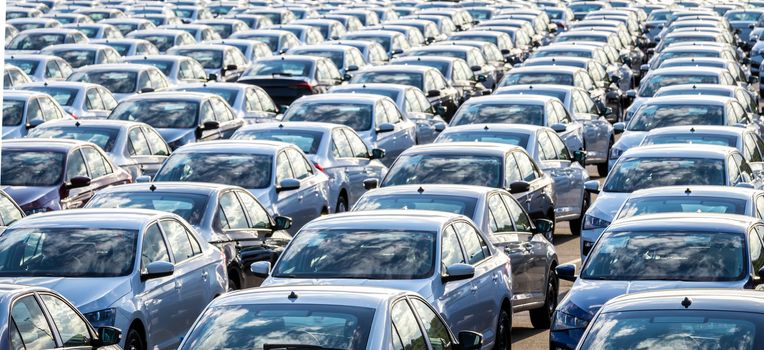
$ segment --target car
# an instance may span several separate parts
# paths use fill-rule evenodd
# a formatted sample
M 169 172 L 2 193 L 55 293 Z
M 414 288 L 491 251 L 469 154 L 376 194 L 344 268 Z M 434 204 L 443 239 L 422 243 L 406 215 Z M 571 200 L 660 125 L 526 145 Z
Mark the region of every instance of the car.
M 135 95 L 157 91 L 167 88 L 169 86 L 169 82 L 163 73 L 157 68 L 151 65 L 133 64 L 99 64 L 95 65 L 84 66 L 74 71 L 66 80 L 76 82 L 94 83 L 102 86 L 109 90 L 118 101 L 121 101 Z
M 688 144 L 665 144 L 635 147 L 623 153 L 608 175 L 601 189 L 598 182 L 591 180 L 584 185 L 587 190 L 598 195 L 585 215 L 581 237 L 581 249 L 582 261 L 604 229 L 612 222 L 617 211 L 632 192 L 643 189 L 666 186 L 714 185 L 729 186 L 760 187 L 759 180 L 753 176 L 753 172 L 741 153 L 737 149 L 724 146 Z
M 97 9 L 99 8 L 83 8 L 75 11 L 75 13 L 79 13 L 84 14 L 91 18 L 95 22 L 103 23 L 102 21 L 107 19 L 124 18 L 126 17 L 123 11 L 118 9 L 106 8 Z
M 360 285 L 401 289 L 418 292 L 442 314 L 448 326 L 457 331 L 474 330 L 487 335 L 482 349 L 509 348 L 512 309 L 511 272 L 510 259 L 491 244 L 484 233 L 480 232 L 467 217 L 451 213 L 413 210 L 382 210 L 378 211 L 341 213 L 316 219 L 302 229 L 293 239 L 272 268 L 269 262 L 254 263 L 252 269 L 253 273 L 268 276 L 262 286 L 278 286 L 288 288 L 301 285 L 318 285 L 329 286 Z M 468 303 L 458 296 L 471 288 L 472 297 Z M 474 317 L 478 305 L 481 317 Z
M 82 346 L 89 349 L 97 349 L 106 350 L 115 348 L 120 341 L 122 335 L 120 330 L 113 327 L 104 327 L 94 328 L 86 318 L 65 298 L 60 294 L 48 288 L 22 285 L 11 283 L 2 283 L 0 287 L 0 310 L 4 313 L 0 323 L 10 332 L 0 340 L 0 347 L 7 349 L 24 349 L 36 346 L 51 348 L 58 348 L 72 346 Z
M 24 212 L 12 198 L 4 191 L 0 189 L 0 234 L 11 224 L 16 221 L 26 216 Z
M 308 18 L 304 19 L 300 19 L 290 22 L 290 24 L 295 24 L 306 25 L 314 27 L 318 29 L 326 40 L 335 40 L 340 39 L 341 36 L 346 33 L 346 29 L 344 25 L 340 22 L 336 20 L 330 19 Z
M 677 95 L 679 96 L 654 97 L 643 103 L 636 113 L 631 116 L 628 124 L 621 122 L 614 124 L 614 132 L 622 134 L 618 141 L 612 146 L 609 158 L 609 164 L 611 168 L 622 154 L 629 149 L 640 144 L 647 133 L 655 129 L 664 127 L 696 125 L 737 126 L 747 126 L 753 123 L 741 104 L 735 99 L 727 97 L 709 96 Z
M 292 22 L 295 18 L 294 14 L 289 9 L 285 8 L 256 7 L 248 10 L 244 13 L 262 15 L 268 18 L 275 24 L 287 24 Z
M 16 87 L 22 90 L 34 91 L 50 95 L 63 109 L 68 114 L 77 119 L 89 119 L 106 118 L 110 112 L 118 104 L 113 95 L 108 90 L 101 86 L 96 84 L 62 81 L 51 81 L 49 82 L 39 82 L 26 84 Z
M 329 176 L 329 203 L 336 203 L 334 212 L 343 212 L 348 210 L 368 188 L 378 186 L 388 169 L 380 160 L 385 156 L 385 151 L 378 149 L 369 149 L 357 132 L 349 127 L 337 124 L 310 122 L 274 122 L 270 123 L 260 123 L 243 127 L 235 133 L 232 139 L 249 140 L 267 140 L 291 143 L 300 148 L 315 167 Z
M 689 143 L 701 145 L 704 144 L 719 145 L 737 148 L 751 167 L 755 174 L 761 173 L 764 168 L 764 153 L 760 150 L 764 149 L 764 141 L 759 134 L 757 129 L 753 127 L 727 126 L 717 126 L 692 125 L 688 126 L 663 127 L 654 129 L 647 133 L 642 140 L 641 145 L 668 144 L 676 144 Z
M 290 32 L 294 34 L 302 44 L 307 45 L 313 45 L 322 43 L 325 40 L 319 29 L 312 26 L 296 24 L 289 23 L 291 24 L 285 24 L 275 25 L 277 24 L 262 28 L 269 30 L 281 30 Z
M 5 192 L 11 196 L 27 215 L 42 212 L 81 207 L 91 198 L 94 191 L 107 187 L 131 182 L 130 174 L 116 166 L 98 146 L 88 142 L 72 140 L 23 139 L 21 140 L 5 140 L 2 145 L 2 178 L 0 182 Z
M 181 24 L 168 24 L 162 25 L 156 28 L 161 29 L 182 30 L 187 32 L 192 35 L 197 42 L 200 42 L 208 40 L 214 40 L 223 39 L 212 28 L 206 25 L 197 23 Z
M 446 40 L 457 41 L 465 40 L 472 41 L 480 41 L 495 44 L 507 62 L 511 64 L 520 63 L 519 58 L 523 55 L 522 50 L 514 45 L 511 37 L 507 34 L 502 32 L 486 30 L 471 30 L 471 31 L 451 33 Z
M 694 67 L 703 67 L 726 68 L 733 77 L 737 85 L 750 89 L 752 92 L 756 90 L 751 85 L 754 83 L 758 82 L 758 77 L 752 76 L 744 70 L 742 65 L 735 61 L 722 58 L 706 57 L 686 57 L 682 58 L 675 58 L 662 61 L 658 68 L 675 67 L 689 66 Z
M 662 39 L 655 48 L 655 53 L 658 54 L 663 50 L 674 45 L 681 45 L 690 42 L 699 43 L 714 42 L 719 43 L 732 44 L 725 40 L 724 35 L 708 31 L 691 30 L 693 31 L 676 31 L 666 35 Z
M 427 301 L 417 293 L 391 289 L 367 287 L 342 287 L 304 286 L 300 287 L 277 287 L 261 288 L 228 294 L 217 299 L 205 310 L 188 333 L 179 349 L 258 347 L 269 342 L 280 342 L 302 347 L 340 347 L 351 350 L 385 348 L 393 344 L 417 344 L 421 349 L 436 350 L 446 343 L 456 349 L 474 350 L 482 348 L 482 337 L 479 333 L 464 331 L 454 336 L 445 321 Z M 332 331 L 337 321 L 354 328 L 350 331 L 338 333 Z M 229 322 L 220 322 L 230 314 L 238 315 Z M 263 323 L 278 327 L 271 329 L 256 326 Z M 210 335 L 224 332 L 230 336 L 221 338 Z M 280 334 L 299 334 L 293 338 L 286 339 Z
M 19 54 L 15 55 L 5 56 L 5 63 L 13 65 L 23 70 L 32 81 L 65 80 L 70 76 L 73 71 L 71 66 L 63 59 L 57 56 L 48 54 Z
M 437 68 L 443 75 L 452 87 L 457 88 L 460 99 L 460 104 L 474 96 L 481 96 L 491 94 L 491 89 L 486 87 L 486 76 L 482 74 L 477 74 L 471 70 L 467 62 L 460 58 L 443 56 L 406 56 L 393 59 L 390 63 L 398 65 L 411 65 Z
M 19 32 L 20 31 L 10 24 L 6 23 L 4 33 L 5 43 L 9 43 L 14 37 L 18 35 Z
M 405 117 L 391 99 L 385 96 L 355 93 L 334 93 L 328 94 L 302 97 L 294 102 L 280 120 L 287 122 L 319 122 L 339 124 L 347 126 L 355 130 L 365 143 L 372 148 L 384 149 L 387 156 L 381 160 L 388 167 L 396 157 L 410 147 L 417 144 L 416 135 L 416 124 Z
M 483 76 L 482 83 L 486 88 L 491 90 L 495 89 L 499 80 L 503 74 L 503 71 L 499 71 L 495 66 L 488 62 L 480 49 L 472 46 L 462 45 L 457 42 L 453 42 L 442 45 L 432 45 L 424 47 L 410 49 L 403 54 L 408 57 L 425 56 L 438 56 L 457 57 L 466 61 L 475 76 Z
M 296 100 L 302 96 L 325 93 L 332 87 L 340 84 L 345 80 L 331 60 L 323 57 L 309 56 L 284 55 L 259 59 L 253 62 L 237 81 L 241 83 L 260 86 L 272 99 L 282 112 Z
M 229 18 L 240 20 L 247 24 L 251 29 L 261 29 L 268 26 L 273 25 L 273 22 L 267 17 L 263 15 L 243 13 L 237 13 L 226 16 Z
M 208 81 L 208 76 L 203 66 L 198 61 L 193 58 L 189 57 L 170 54 L 158 54 L 154 55 L 141 55 L 129 56 L 122 59 L 122 62 L 137 64 L 150 65 L 159 69 L 165 76 L 170 84 L 175 85 L 185 83 L 205 82 Z
M 205 7 L 195 4 L 191 5 L 177 4 L 171 9 L 177 17 L 181 19 L 182 23 L 186 24 L 191 23 L 195 23 L 202 20 L 214 18 L 214 14 L 210 10 Z
M 109 24 L 97 23 L 91 24 L 87 24 L 74 23 L 62 25 L 62 28 L 74 29 L 83 33 L 89 39 L 116 39 L 123 38 L 122 32 L 117 28 Z
M 367 64 L 361 53 L 361 51 L 354 47 L 345 45 L 329 45 L 328 44 L 302 45 L 289 49 L 286 54 L 293 55 L 308 55 L 325 57 L 331 59 L 342 75 L 347 74 L 365 68 Z
M 164 53 L 171 48 L 176 46 L 196 44 L 196 41 L 193 36 L 184 30 L 176 29 L 162 29 L 157 28 L 151 29 L 135 30 L 127 34 L 126 38 L 141 39 L 151 42 L 158 49 L 160 53 Z
M 108 24 L 112 25 L 120 31 L 124 35 L 122 36 L 127 36 L 130 32 L 138 30 L 144 30 L 157 28 L 156 27 L 153 22 L 149 21 L 148 19 L 138 18 L 133 18 L 119 17 L 117 18 L 113 18 L 103 19 L 99 21 L 99 23 Z
M 319 16 L 317 19 L 325 19 L 338 21 L 340 23 L 344 26 L 347 32 L 357 31 L 363 29 L 363 25 L 361 21 L 356 17 L 351 15 L 343 15 L 327 13 Z
M 61 26 L 61 23 L 51 18 L 32 17 L 30 18 L 18 18 L 9 20 L 5 23 L 12 26 L 17 29 L 15 30 L 22 31 L 31 29 L 52 28 L 56 28 Z M 5 41 L 9 42 L 10 40 Z
M 48 94 L 41 92 L 14 90 L 3 90 L 3 97 L 2 140 L 20 138 L 26 136 L 30 130 L 48 121 L 63 119 L 71 119 L 71 116 Z
M 350 31 L 344 34 L 340 38 L 340 40 L 364 40 L 377 42 L 382 45 L 389 57 L 395 57 L 402 54 L 407 50 L 410 49 L 410 45 L 405 36 L 400 32 L 389 30 L 359 30 L 357 31 Z
M 32 29 L 20 32 L 9 42 L 6 45 L 6 54 L 27 53 L 43 49 L 48 46 L 57 44 L 74 43 L 84 43 L 89 40 L 83 33 L 75 29 L 55 28 L 43 28 L 39 29 Z
M 364 40 L 335 40 L 333 41 L 325 41 L 324 44 L 332 44 L 350 46 L 354 47 L 360 50 L 365 61 L 372 66 L 378 66 L 387 64 L 390 60 L 383 46 L 377 42 Z
M 229 18 L 217 18 L 213 19 L 208 19 L 195 21 L 194 23 L 199 24 L 207 25 L 212 29 L 223 39 L 227 39 L 233 34 L 242 31 L 250 29 L 249 25 L 243 21 L 239 19 Z
M 140 39 L 124 38 L 126 39 L 101 39 L 88 41 L 92 44 L 101 44 L 113 47 L 120 55 L 124 57 L 136 55 L 154 55 L 159 54 L 159 50 L 150 42 L 146 40 Z
M 309 161 L 297 146 L 281 142 L 265 141 L 225 140 L 190 144 L 176 149 L 165 162 L 153 180 L 157 182 L 177 181 L 194 182 L 206 182 L 240 186 L 250 191 L 272 216 L 278 215 L 292 218 L 293 222 L 289 233 L 294 233 L 311 220 L 323 214 L 329 214 L 335 207 L 329 204 L 329 178 Z
M 764 19 L 764 12 L 760 9 L 741 9 L 739 10 L 732 10 L 725 13 L 724 17 L 730 24 L 734 30 L 740 30 L 738 34 L 741 40 L 747 45 L 750 41 L 750 35 L 755 26 L 762 22 Z M 744 46 L 744 48 L 750 48 L 750 46 Z
M 3 71 L 3 86 L 7 89 L 11 89 L 24 84 L 30 83 L 31 79 L 27 76 L 25 72 L 18 67 L 11 64 L 5 64 Z
M 692 288 L 752 289 L 762 267 L 761 259 L 756 260 L 763 252 L 760 230 L 764 234 L 760 219 L 730 214 L 688 213 L 644 215 L 617 221 L 605 230 L 592 249 L 590 255 L 584 262 L 579 276 L 575 276 L 575 264 L 563 264 L 556 267 L 559 278 L 576 282 L 555 311 L 554 322 L 550 331 L 550 348 L 573 349 L 580 340 L 586 327 L 600 307 L 609 300 L 620 295 L 650 290 Z
M 593 59 L 605 67 L 607 73 L 611 80 L 616 76 L 621 80 L 630 80 L 629 76 L 622 76 L 626 73 L 630 73 L 630 69 L 622 70 L 609 60 L 611 59 L 604 50 L 598 46 L 592 45 L 569 43 L 556 43 L 554 44 L 538 48 L 532 55 L 533 58 L 560 57 L 573 57 Z
M 691 44 L 674 45 L 663 50 L 659 55 L 655 55 L 645 64 L 639 67 L 643 74 L 661 65 L 663 61 L 674 58 L 699 57 L 722 58 L 730 60 L 737 61 L 737 56 L 735 51 L 728 47 L 717 47 L 713 46 L 708 43 L 704 43 L 695 45 Z M 753 55 L 758 52 L 755 46 L 751 51 L 752 53 L 751 64 L 751 74 L 756 75 L 758 74 L 757 58 Z
M 270 48 L 273 55 L 279 55 L 285 53 L 291 48 L 302 45 L 299 38 L 289 31 L 274 29 L 255 29 L 249 30 L 241 31 L 230 36 L 229 39 L 242 39 L 258 41 L 266 43 Z
M 426 40 L 421 32 L 418 28 L 410 26 L 398 25 L 392 25 L 384 23 L 379 25 L 365 27 L 364 30 L 380 30 L 395 31 L 403 34 L 408 42 L 410 47 L 417 47 L 425 45 Z
M 91 18 L 86 15 L 79 13 L 69 12 L 71 13 L 63 12 L 56 11 L 45 14 L 39 17 L 45 18 L 49 18 L 54 19 L 58 21 L 62 24 L 79 23 L 95 23 Z
M 244 119 L 245 123 L 250 124 L 273 121 L 278 113 L 278 108 L 265 91 L 258 86 L 239 83 L 221 83 L 209 82 L 207 83 L 188 83 L 174 86 L 168 90 L 173 91 L 183 91 L 207 93 L 215 94 L 226 100 L 226 101 L 237 116 Z
M 739 86 L 729 85 L 707 84 L 691 84 L 686 85 L 674 85 L 661 88 L 655 93 L 654 97 L 682 95 L 699 95 L 724 96 L 734 98 L 744 107 L 745 111 L 751 117 L 755 118 L 759 113 L 758 103 L 759 95 L 752 91 Z
M 354 74 L 350 82 L 356 84 L 380 83 L 406 85 L 415 87 L 423 91 L 433 107 L 442 111 L 441 115 L 446 122 L 450 121 L 460 104 L 460 99 L 459 90 L 451 86 L 439 70 L 431 67 L 404 65 L 386 65 L 367 68 Z
M 72 68 L 79 68 L 86 65 L 99 64 L 105 64 L 118 63 L 122 58 L 115 49 L 109 46 L 97 44 L 61 44 L 59 45 L 51 45 L 40 51 L 41 54 L 58 56 L 65 60 Z
M 213 81 L 228 82 L 235 82 L 247 68 L 248 64 L 247 59 L 238 48 L 227 45 L 217 44 L 196 44 L 192 45 L 185 45 L 173 47 L 167 51 L 167 54 L 185 56 L 192 58 L 199 62 L 204 68 L 207 74 L 208 79 Z
M 140 94 L 124 99 L 114 108 L 108 118 L 112 120 L 122 120 L 143 122 L 155 128 L 160 133 L 171 149 L 175 149 L 186 144 L 201 141 L 229 138 L 244 123 L 220 96 L 208 93 L 190 92 L 176 92 L 168 91 Z
M 151 210 L 131 209 L 80 209 L 75 211 L 59 212 L 34 215 L 15 222 L 0 237 L 0 250 L 4 259 L 0 272 L 0 283 L 16 283 L 50 287 L 65 296 L 96 327 L 115 327 L 125 332 L 120 344 L 129 349 L 167 349 L 177 347 L 183 335 L 208 302 L 226 291 L 226 275 L 224 258 L 221 252 L 202 240 L 186 221 L 174 214 Z M 159 329 L 151 326 L 158 323 L 166 325 Z

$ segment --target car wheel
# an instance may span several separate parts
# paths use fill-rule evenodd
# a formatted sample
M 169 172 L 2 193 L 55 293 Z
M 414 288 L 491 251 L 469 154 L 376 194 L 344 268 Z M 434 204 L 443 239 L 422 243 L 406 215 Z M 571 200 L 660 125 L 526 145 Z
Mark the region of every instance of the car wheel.
M 227 291 L 229 292 L 237 290 L 241 289 L 240 288 L 238 284 L 235 280 L 229 277 L 228 280 L 228 287 Z
M 547 215 L 546 219 L 550 220 L 552 223 L 552 228 L 549 233 L 545 234 L 545 238 L 551 243 L 553 243 L 555 234 L 556 226 L 555 215 L 552 208 L 552 211 Z
M 495 344 L 493 350 L 507 350 L 511 349 L 511 317 L 506 309 L 502 309 L 499 316 L 498 320 L 496 336 Z
M 546 288 L 545 304 L 541 307 L 536 309 L 530 310 L 530 317 L 533 327 L 537 329 L 549 329 L 552 321 L 552 316 L 558 304 L 559 281 L 553 268 L 549 273 L 549 277 Z
M 127 333 L 125 340 L 125 350 L 145 350 L 146 348 L 145 344 L 140 334 L 136 329 L 130 328 Z
M 569 221 L 570 229 L 572 235 L 576 236 L 580 236 L 582 230 L 583 218 L 590 205 L 591 197 L 589 193 L 585 191 L 582 205 L 581 216 L 577 219 Z
M 345 195 L 341 194 L 338 199 L 335 210 L 335 213 L 340 213 L 348 211 L 348 207 L 347 200 L 345 197 Z
M 603 163 L 599 163 L 595 166 L 597 166 L 597 170 L 599 177 L 606 177 L 608 173 L 608 162 L 606 161 Z

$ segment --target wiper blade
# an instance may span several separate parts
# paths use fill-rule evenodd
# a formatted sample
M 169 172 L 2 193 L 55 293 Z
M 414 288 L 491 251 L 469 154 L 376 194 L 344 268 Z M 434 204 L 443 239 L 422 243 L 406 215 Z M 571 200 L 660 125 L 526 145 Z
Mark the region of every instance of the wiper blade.
M 273 77 L 277 76 L 281 76 L 292 77 L 293 75 L 292 73 L 282 72 L 276 72 L 272 73 L 272 75 Z
M 297 344 L 263 344 L 263 350 L 314 350 L 318 349 L 323 350 L 342 350 L 344 349 L 332 348 L 327 348 L 319 345 Z

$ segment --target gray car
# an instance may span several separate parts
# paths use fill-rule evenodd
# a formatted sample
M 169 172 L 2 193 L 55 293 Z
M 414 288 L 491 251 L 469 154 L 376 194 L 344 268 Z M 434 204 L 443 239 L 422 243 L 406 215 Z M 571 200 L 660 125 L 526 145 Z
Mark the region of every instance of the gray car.
M 178 46 L 168 49 L 166 54 L 185 56 L 195 59 L 203 66 L 207 74 L 208 80 L 220 82 L 235 82 L 249 66 L 248 60 L 238 48 L 229 45 L 217 44 L 195 44 Z
M 258 29 L 254 30 L 249 30 L 241 31 L 230 36 L 229 39 L 241 39 L 254 40 L 267 43 L 270 48 L 273 55 L 283 54 L 293 47 L 300 46 L 301 44 L 298 38 L 292 33 L 286 30 L 266 29 Z
M 502 250 L 510 257 L 512 268 L 513 312 L 530 311 L 531 321 L 535 328 L 549 328 L 552 313 L 557 304 L 559 282 L 552 269 L 559 263 L 554 245 L 545 239 L 554 224 L 544 219 L 539 219 L 534 223 L 519 203 L 505 190 L 485 187 L 456 185 L 404 185 L 381 188 L 366 193 L 353 208 L 353 211 L 361 211 L 391 209 L 420 210 L 429 210 L 450 212 L 470 217 L 478 228 L 483 232 L 490 233 L 486 235 L 493 245 Z
M 152 92 L 161 90 L 167 88 L 170 84 L 165 75 L 157 68 L 151 65 L 135 64 L 96 64 L 82 67 L 76 70 L 69 76 L 68 81 L 93 83 L 101 85 L 110 91 L 117 100 L 120 101 L 137 94 Z
M 299 231 L 271 270 L 269 262 L 253 263 L 252 272 L 268 276 L 263 286 L 338 285 L 359 285 L 394 288 L 418 292 L 435 307 L 454 331 L 474 330 L 486 335 L 483 349 L 509 349 L 512 308 L 511 274 L 510 259 L 492 245 L 485 235 L 477 229 L 469 218 L 452 213 L 421 211 L 388 210 L 384 211 L 344 213 L 323 217 L 312 222 Z
M 100 44 L 62 44 L 58 45 L 51 45 L 40 51 L 41 54 L 58 56 L 65 60 L 73 68 L 78 68 L 86 65 L 97 64 L 103 64 L 118 63 L 121 57 L 115 49 L 109 46 Z
M 334 208 L 329 202 L 329 178 L 309 161 L 298 147 L 283 142 L 231 140 L 190 144 L 175 150 L 155 176 L 156 182 L 176 181 L 209 182 L 240 186 L 249 190 L 268 211 L 272 215 L 280 215 L 293 218 L 293 223 L 290 232 L 294 233 L 303 225 L 320 215 L 332 212 Z
M 226 100 L 228 104 L 238 117 L 243 119 L 248 124 L 252 124 L 273 121 L 278 113 L 278 108 L 268 94 L 259 86 L 239 83 L 218 83 L 210 82 L 208 83 L 192 83 L 177 85 L 169 89 L 172 91 L 182 91 L 199 92 L 215 94 Z
M 405 117 L 391 99 L 384 96 L 368 94 L 359 94 L 335 93 L 320 95 L 304 96 L 294 102 L 283 116 L 283 121 L 307 121 L 333 123 L 348 126 L 357 132 L 366 144 L 372 148 L 384 149 L 388 156 L 382 161 L 388 166 L 403 151 L 416 144 L 416 124 Z
M 154 66 L 160 70 L 166 77 L 169 83 L 173 85 L 183 83 L 206 82 L 208 79 L 207 74 L 203 66 L 193 58 L 169 54 L 155 55 L 129 56 L 122 59 L 122 62 L 128 63 L 149 65 Z
M 124 57 L 136 55 L 150 55 L 159 54 L 159 51 L 154 44 L 146 40 L 130 38 L 126 38 L 124 39 L 101 39 L 88 41 L 92 44 L 101 44 L 113 47 L 120 55 Z
M 51 54 L 14 54 L 5 56 L 5 63 L 14 65 L 24 71 L 31 80 L 36 81 L 66 80 L 72 72 L 72 67 L 66 61 L 59 57 Z
M 170 148 L 157 131 L 149 125 L 138 122 L 115 120 L 61 120 L 42 124 L 33 130 L 27 137 L 34 138 L 55 138 L 74 139 L 93 142 L 104 150 L 115 164 L 129 173 L 133 179 L 144 175 L 153 176 L 170 153 Z
M 66 119 L 73 119 L 50 95 L 42 92 L 17 90 L 3 90 L 2 136 L 2 139 L 20 138 L 26 136 L 30 130 L 48 121 Z
M 31 80 L 23 70 L 16 66 L 11 64 L 5 64 L 3 70 L 3 87 L 6 89 L 12 89 L 17 86 L 31 82 Z
M 377 187 L 387 172 L 387 168 L 380 160 L 384 155 L 384 151 L 380 149 L 370 149 L 353 129 L 342 125 L 326 123 L 308 122 L 285 122 L 281 123 L 259 123 L 241 128 L 233 135 L 232 139 L 281 141 L 293 144 L 301 149 L 316 168 L 328 175 L 330 183 L 329 203 L 336 203 L 334 212 L 343 212 L 348 210 L 368 188 Z
M 39 50 L 41 50 L 50 45 L 70 43 L 85 43 L 89 40 L 83 33 L 75 29 L 55 28 L 43 28 L 39 29 L 31 29 L 18 33 L 10 42 L 6 43 L 5 54 L 30 53 Z
M 460 332 L 456 338 L 443 319 L 429 302 L 416 293 L 392 289 L 368 287 L 345 287 L 299 286 L 261 288 L 225 295 L 211 303 L 186 336 L 179 350 L 228 348 L 233 349 L 258 348 L 271 343 L 284 343 L 284 348 L 339 348 L 351 350 L 384 349 L 393 344 L 416 344 L 420 350 L 437 350 L 448 344 L 449 349 L 474 350 L 482 348 L 482 336 L 478 333 L 467 331 Z M 337 333 L 335 330 L 338 323 L 353 328 L 348 331 Z M 284 334 L 296 336 L 285 338 Z M 265 323 L 270 327 L 259 327 Z M 227 334 L 217 338 L 216 334 Z
M 117 101 L 110 91 L 99 85 L 90 83 L 59 81 L 51 81 L 49 82 L 40 82 L 25 84 L 18 87 L 20 89 L 41 92 L 49 95 L 58 102 L 65 112 L 79 119 L 102 119 L 107 117 L 113 108 L 117 106 Z
M 171 48 L 177 46 L 194 44 L 197 42 L 192 35 L 185 31 L 178 29 L 146 29 L 142 30 L 137 30 L 130 32 L 126 38 L 143 39 L 148 41 L 156 46 L 160 53 L 164 53 Z
M 53 290 L 46 288 L 4 283 L 0 287 L 0 327 L 5 330 L 0 338 L 0 348 L 7 349 L 17 349 L 78 347 L 82 349 L 105 350 L 120 350 L 119 343 L 122 331 L 113 327 L 100 327 L 96 330 L 85 317 L 65 298 Z
M 121 344 L 127 349 L 175 349 L 180 340 L 207 303 L 226 291 L 226 272 L 223 256 L 218 250 L 202 240 L 186 221 L 173 214 L 150 210 L 128 209 L 81 209 L 34 215 L 18 221 L 10 226 L 0 237 L 0 251 L 5 260 L 0 268 L 0 283 L 26 284 L 51 288 L 65 296 L 97 327 L 112 326 L 122 330 L 124 335 Z

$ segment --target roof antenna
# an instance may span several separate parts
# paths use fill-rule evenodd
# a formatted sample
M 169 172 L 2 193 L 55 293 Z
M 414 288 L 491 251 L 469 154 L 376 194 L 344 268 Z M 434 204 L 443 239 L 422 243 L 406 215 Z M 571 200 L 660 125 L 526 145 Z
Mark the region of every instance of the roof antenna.
M 79 121 L 79 120 L 75 122 L 75 126 L 78 127 L 81 125 Z
M 694 127 L 693 126 L 690 130 L 690 132 L 694 133 L 695 131 Z
M 425 192 L 424 191 L 423 187 L 420 186 L 417 191 L 417 192 L 421 194 L 421 193 Z
M 149 188 L 152 192 L 156 190 L 156 187 L 153 183 Z
M 691 306 L 692 302 L 688 297 L 686 297 L 682 300 L 681 305 L 687 309 L 688 308 Z
M 298 297 L 298 295 L 293 291 L 292 290 L 288 297 L 288 299 L 293 300 L 297 299 Z
M 284 127 L 283 123 L 281 123 L 277 126 L 280 128 L 283 128 Z
M 484 130 L 489 130 L 489 129 L 488 125 L 485 125 L 484 128 Z
M 692 192 L 690 188 L 688 188 L 683 192 L 687 195 L 690 195 Z

